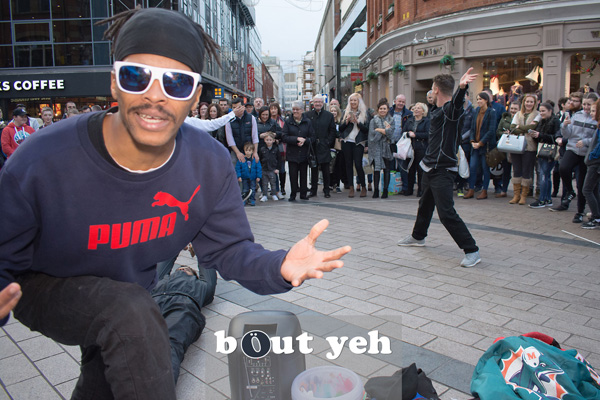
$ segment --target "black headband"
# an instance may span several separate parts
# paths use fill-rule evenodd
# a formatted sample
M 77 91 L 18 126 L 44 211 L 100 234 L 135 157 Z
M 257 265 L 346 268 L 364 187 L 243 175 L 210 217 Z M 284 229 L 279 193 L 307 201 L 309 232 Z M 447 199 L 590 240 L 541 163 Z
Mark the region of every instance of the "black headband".
M 179 12 L 156 8 L 138 10 L 122 27 L 116 40 L 114 53 L 116 61 L 121 61 L 126 57 L 133 54 L 151 54 L 163 56 L 180 62 L 188 66 L 193 72 L 202 73 L 205 51 L 203 38 L 200 32 L 189 18 Z

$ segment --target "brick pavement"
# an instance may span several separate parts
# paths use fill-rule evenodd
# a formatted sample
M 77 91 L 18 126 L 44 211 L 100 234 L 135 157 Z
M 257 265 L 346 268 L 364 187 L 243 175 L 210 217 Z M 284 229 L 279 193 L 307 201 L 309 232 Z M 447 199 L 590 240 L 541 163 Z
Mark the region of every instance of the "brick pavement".
M 258 242 L 270 249 L 287 248 L 305 235 L 316 221 L 327 217 L 332 223 L 317 243 L 320 249 L 330 249 L 346 243 L 354 249 L 345 259 L 347 266 L 328 275 L 322 280 L 312 280 L 286 294 L 271 296 L 258 296 L 242 288 L 236 283 L 219 280 L 215 302 L 205 309 L 207 327 L 199 340 L 187 352 L 177 389 L 179 399 L 226 399 L 230 395 L 227 357 L 216 353 L 214 332 L 227 328 L 231 318 L 243 311 L 272 309 L 289 310 L 299 315 L 303 330 L 315 336 L 313 353 L 306 356 L 307 367 L 336 364 L 352 369 L 365 380 L 369 377 L 390 375 L 399 367 L 415 362 L 433 379 L 443 399 L 467 399 L 472 371 L 478 359 L 496 337 L 540 330 L 553 336 L 566 347 L 576 347 L 592 365 L 600 366 L 600 247 L 562 232 L 567 231 L 600 243 L 600 230 L 586 231 L 570 221 L 574 212 L 552 213 L 547 210 L 508 204 L 508 199 L 468 200 L 456 199 L 456 207 L 480 245 L 483 262 L 475 268 L 463 269 L 458 266 L 462 253 L 436 218 L 423 248 L 399 248 L 395 242 L 411 231 L 417 206 L 417 198 L 392 197 L 386 200 L 366 198 L 348 199 L 345 194 L 333 194 L 331 199 L 318 198 L 305 202 L 268 202 L 246 210 Z M 60 345 L 31 331 L 13 319 L 0 332 L 0 399 L 68 399 L 78 375 L 79 350 L 75 347 Z M 375 329 L 392 340 L 392 355 L 354 355 L 346 348 L 336 360 L 327 360 L 328 345 L 323 338 L 328 335 L 363 336 Z M 195 266 L 195 261 L 182 252 L 177 263 Z

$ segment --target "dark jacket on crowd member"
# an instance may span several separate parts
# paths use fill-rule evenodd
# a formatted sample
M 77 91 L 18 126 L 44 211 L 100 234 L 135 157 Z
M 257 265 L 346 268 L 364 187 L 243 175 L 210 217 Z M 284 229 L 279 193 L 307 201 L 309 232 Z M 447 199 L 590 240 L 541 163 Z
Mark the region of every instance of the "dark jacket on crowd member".
M 359 131 L 355 139 L 355 143 L 358 144 L 362 142 L 366 142 L 368 139 L 369 126 L 370 122 L 370 118 L 367 113 L 365 122 L 363 123 L 358 122 L 357 124 Z M 352 131 L 354 127 L 354 123 L 348 123 L 344 122 L 345 120 L 345 113 L 342 119 L 342 122 L 339 127 L 340 137 L 345 139 Z
M 236 118 L 230 122 L 233 137 L 236 145 L 239 150 L 243 153 L 244 151 L 244 144 L 248 142 L 252 143 L 252 121 L 254 117 L 250 114 L 245 111 L 241 118 Z
M 430 120 L 428 116 L 426 117 L 424 116 L 421 120 L 417 121 L 415 120 L 414 115 L 411 114 L 403 125 L 402 132 L 406 132 L 413 131 L 415 134 L 415 138 L 411 138 L 413 148 L 417 148 L 419 147 L 425 150 L 428 141 L 430 125 Z
M 542 143 L 555 144 L 555 140 L 558 134 L 560 134 L 560 121 L 554 113 L 547 119 L 541 119 L 536 129 L 539 133 L 539 137 L 537 139 L 537 143 Z
M 274 119 L 269 118 L 265 123 L 257 119 L 257 130 L 259 138 L 259 149 L 265 145 L 264 139 L 259 136 L 265 132 L 272 132 L 276 135 L 275 140 L 281 140 L 281 129 Z
M 498 125 L 496 132 L 496 136 L 497 140 L 500 139 L 503 134 L 510 132 L 511 128 L 511 124 L 513 119 L 513 116 L 508 112 L 504 112 Z
M 281 157 L 278 145 L 274 143 L 269 150 L 265 143 L 262 147 L 259 147 L 259 155 L 262 168 L 263 172 L 266 171 L 274 171 L 279 169 Z
M 491 101 L 491 107 L 494 109 L 496 118 L 495 121 L 494 130 L 496 130 L 504 112 L 506 112 L 506 108 L 499 103 L 495 101 Z
M 297 123 L 292 116 L 286 119 L 282 134 L 282 139 L 287 145 L 286 160 L 289 162 L 295 162 L 300 163 L 308 161 L 308 154 L 310 145 L 315 141 L 315 133 L 310 120 L 303 115 L 300 123 Z M 303 146 L 298 145 L 298 137 L 304 137 L 306 140 Z
M 480 111 L 480 107 L 477 107 L 473 112 L 471 127 L 471 142 L 478 142 L 485 145 L 486 152 L 488 152 L 496 147 L 497 142 L 495 133 L 497 128 L 496 119 L 496 113 L 492 107 L 487 108 L 484 114 L 479 133 L 479 138 L 477 138 L 477 116 Z
M 401 121 L 400 132 L 402 132 L 402 127 L 403 129 L 405 123 L 409 117 L 413 115 L 412 111 L 410 111 L 405 105 L 403 108 L 400 112 L 395 111 L 395 107 L 393 103 L 388 113 L 388 115 L 389 115 L 393 118 L 396 113 L 400 113 L 402 118 L 401 117 Z M 400 136 L 394 136 L 394 134 L 391 138 L 392 144 L 396 145 L 395 144 L 400 138 Z
M 304 114 L 310 121 L 315 132 L 316 142 L 313 146 L 313 150 L 316 150 L 317 163 L 327 163 L 331 161 L 330 149 L 333 148 L 335 139 L 337 132 L 334 118 L 332 113 L 323 109 L 319 113 L 314 109 Z
M 473 115 L 473 105 L 470 101 L 468 107 L 464 109 L 464 113 L 461 119 L 462 119 L 460 127 L 461 135 L 461 143 L 466 144 L 470 143 L 471 134 L 471 130 Z

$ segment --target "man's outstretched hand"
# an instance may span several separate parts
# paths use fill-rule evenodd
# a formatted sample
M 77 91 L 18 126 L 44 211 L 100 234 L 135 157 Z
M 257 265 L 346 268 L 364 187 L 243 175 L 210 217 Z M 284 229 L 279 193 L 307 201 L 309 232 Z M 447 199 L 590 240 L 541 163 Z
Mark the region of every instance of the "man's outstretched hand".
M 11 283 L 4 289 L 0 293 L 0 319 L 5 318 L 16 305 L 21 297 L 21 290 L 20 286 L 16 283 Z
M 318 279 L 323 277 L 323 273 L 343 266 L 343 262 L 340 258 L 351 251 L 351 246 L 345 246 L 329 251 L 320 251 L 315 248 L 315 244 L 317 239 L 329 225 L 329 221 L 325 219 L 315 224 L 308 235 L 293 246 L 285 257 L 281 267 L 281 273 L 284 279 L 290 282 L 295 287 L 301 285 L 305 280 L 314 278 Z
M 459 84 L 460 88 L 464 89 L 468 84 L 472 82 L 477 78 L 478 74 L 471 74 L 472 69 L 473 71 L 473 67 L 472 67 L 467 70 L 467 71 L 462 77 Z

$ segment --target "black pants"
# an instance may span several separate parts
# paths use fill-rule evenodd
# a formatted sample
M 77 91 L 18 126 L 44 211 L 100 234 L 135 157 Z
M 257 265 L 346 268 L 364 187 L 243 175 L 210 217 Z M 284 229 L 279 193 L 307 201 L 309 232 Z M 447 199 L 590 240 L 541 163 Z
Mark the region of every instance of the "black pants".
M 362 145 L 351 142 L 344 142 L 342 146 L 342 151 L 344 154 L 346 170 L 346 175 L 349 187 L 354 184 L 354 175 L 353 166 L 356 170 L 358 180 L 361 186 L 366 187 L 365 176 L 364 171 L 362 166 L 362 162 L 364 151 L 364 146 Z
M 586 200 L 583 191 L 583 185 L 587 171 L 587 167 L 584 161 L 585 157 L 583 156 L 579 156 L 570 150 L 567 150 L 560 162 L 560 174 L 563 185 L 563 193 L 566 195 L 573 191 L 572 178 L 572 173 L 576 166 L 578 168 L 578 172 L 576 181 L 577 187 L 577 213 L 583 213 L 586 205 Z
M 346 177 L 346 173 L 345 160 L 343 152 L 340 149 L 337 153 L 334 163 L 333 173 L 332 173 L 330 178 L 331 180 L 331 185 L 335 185 L 340 186 L 340 182 L 344 184 L 344 186 L 348 186 Z
M 111 399 L 175 399 L 175 387 L 171 364 L 169 338 L 165 321 L 158 307 L 147 290 L 136 284 L 115 281 L 110 279 L 88 276 L 65 278 L 57 278 L 39 273 L 29 273 L 16 278 L 21 287 L 23 295 L 14 312 L 15 317 L 28 327 L 62 344 L 80 346 L 82 351 L 81 374 L 72 395 L 72 399 L 98 400 Z
M 441 222 L 457 244 L 465 253 L 471 253 L 479 250 L 468 229 L 454 208 L 453 193 L 453 184 L 456 178 L 457 173 L 449 171 L 445 169 L 433 169 L 428 172 L 424 172 L 423 177 L 423 193 L 420 199 L 417 217 L 413 230 L 412 235 L 414 239 L 423 240 L 427 235 L 428 229 L 430 225 L 434 210 L 437 206 L 439 218 Z
M 421 142 L 413 141 L 414 145 L 413 147 L 414 155 L 413 161 L 411 166 L 408 172 L 408 193 L 411 194 L 413 193 L 416 178 L 417 178 L 418 186 L 418 192 L 422 192 L 422 181 L 423 171 L 419 165 L 419 164 L 425 155 L 426 151 L 426 146 Z
M 300 194 L 300 198 L 306 198 L 308 189 L 307 186 L 308 162 L 306 161 L 300 163 L 296 162 L 288 161 L 289 174 L 290 180 L 291 189 L 290 198 L 295 198 L 299 190 Z
M 327 195 L 330 191 L 330 163 L 329 162 L 325 163 L 319 163 L 317 167 L 311 169 L 311 193 L 316 196 L 318 189 L 318 174 L 319 168 L 322 172 L 323 178 L 323 192 Z

